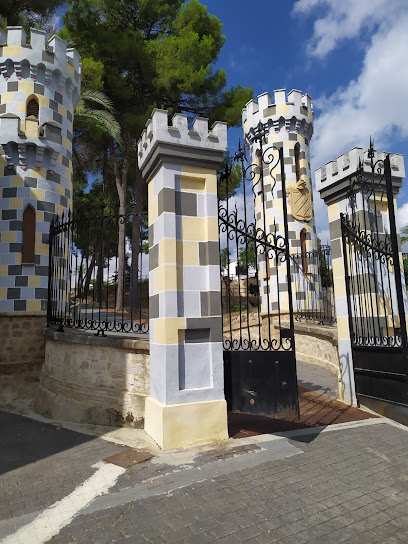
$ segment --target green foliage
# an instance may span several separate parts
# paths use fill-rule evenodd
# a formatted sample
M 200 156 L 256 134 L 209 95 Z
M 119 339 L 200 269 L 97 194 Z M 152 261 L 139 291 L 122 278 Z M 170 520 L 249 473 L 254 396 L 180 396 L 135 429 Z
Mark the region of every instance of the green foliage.
M 231 252 L 226 247 L 220 250 L 220 257 L 221 267 L 225 269 L 226 268 L 227 268 L 231 254 Z
M 225 200 L 235 195 L 242 182 L 242 169 L 240 164 L 234 162 L 232 156 L 229 151 L 227 151 L 218 171 L 218 195 L 220 200 Z M 227 170 L 229 173 L 227 179 L 225 177 Z
M 242 247 L 239 249 L 238 258 L 239 268 L 243 271 L 247 272 L 249 267 L 256 269 L 257 264 L 256 255 L 256 244 L 254 239 L 250 238 L 247 241 L 247 245 Z
M 403 265 L 405 277 L 405 282 L 407 289 L 408 287 L 408 256 L 404 257 L 403 258 Z
M 405 244 L 408 240 L 408 225 L 401 230 L 401 244 Z
M 42 26 L 48 24 L 56 9 L 64 3 L 64 0 L 0 0 L 0 15 L 3 19 L 2 24 L 5 26 L 22 26 L 22 17 L 27 18 L 27 28 L 36 27 L 41 20 Z
M 322 287 L 324 288 L 333 287 L 333 276 L 328 264 L 324 256 L 321 251 L 321 241 L 319 237 L 317 237 L 318 254 L 319 262 L 319 268 Z

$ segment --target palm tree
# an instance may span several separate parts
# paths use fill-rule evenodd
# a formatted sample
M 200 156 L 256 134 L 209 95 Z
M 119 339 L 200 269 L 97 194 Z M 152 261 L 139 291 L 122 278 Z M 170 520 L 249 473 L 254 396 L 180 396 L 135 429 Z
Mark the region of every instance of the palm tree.
M 94 121 L 104 134 L 108 135 L 114 139 L 119 144 L 121 144 L 120 124 L 118 123 L 113 114 L 113 105 L 110 99 L 103 93 L 99 91 L 85 90 L 81 90 L 81 97 L 75 111 L 75 121 L 86 124 Z M 93 106 L 100 105 L 102 108 L 97 109 Z

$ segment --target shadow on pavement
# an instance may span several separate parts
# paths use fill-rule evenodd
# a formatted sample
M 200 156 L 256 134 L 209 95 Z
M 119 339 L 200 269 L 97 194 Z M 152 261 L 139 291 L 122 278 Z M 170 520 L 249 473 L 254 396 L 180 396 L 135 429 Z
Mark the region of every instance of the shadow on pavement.
M 52 425 L 40 422 L 18 415 L 6 412 L 0 411 L 0 474 L 2 474 L 69 449 L 81 444 L 88 442 L 94 439 L 93 437 Z

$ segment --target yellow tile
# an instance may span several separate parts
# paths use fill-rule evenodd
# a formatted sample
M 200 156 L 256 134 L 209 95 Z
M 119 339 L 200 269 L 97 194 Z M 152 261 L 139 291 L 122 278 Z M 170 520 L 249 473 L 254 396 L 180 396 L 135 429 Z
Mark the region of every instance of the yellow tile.
M 37 121 L 33 120 L 27 119 L 25 123 L 25 133 L 27 137 L 32 137 L 37 138 L 38 136 L 38 131 L 39 127 Z
M 16 232 L 12 232 L 5 232 L 1 233 L 1 241 L 4 242 L 16 242 Z
M 182 191 L 198 193 L 204 193 L 206 189 L 206 180 L 203 176 L 202 178 L 193 176 L 183 175 L 181 178 L 181 189 Z
M 61 195 L 65 195 L 65 188 L 62 186 L 58 184 L 56 186 L 56 192 Z
M 44 221 L 44 212 L 42 211 L 37 211 L 35 212 L 36 216 L 36 221 Z
M 24 185 L 24 181 L 22 177 L 20 176 L 10 176 L 10 186 L 13 187 L 23 187 Z
M 185 318 L 160 318 L 154 320 L 154 337 L 151 341 L 158 344 L 179 344 L 179 330 L 186 330 L 186 322 Z
M 6 265 L 0 265 L 0 276 L 7 276 L 8 274 L 8 266 Z
M 345 271 L 343 258 L 336 258 L 338 259 L 333 259 L 332 264 L 333 270 L 333 274 L 335 285 L 337 281 L 344 282 L 345 280 Z
M 335 202 L 328 205 L 328 216 L 329 222 L 331 222 L 340 218 L 338 203 L 339 202 Z
M 297 141 L 300 143 L 305 143 L 305 139 L 304 136 L 303 136 L 299 134 L 297 136 Z
M 59 104 L 58 107 L 58 113 L 62 115 L 63 117 L 67 117 L 67 108 L 66 108 L 63 106 Z
M 313 111 L 309 109 L 308 112 L 308 116 L 312 121 L 314 117 Z
M 27 303 L 27 310 L 30 311 L 40 311 L 41 309 L 41 301 L 39 300 L 28 300 Z
M 62 164 L 62 154 L 59 154 L 57 161 L 57 163 Z
M 0 300 L 5 300 L 7 297 L 7 289 L 5 288 L 0 288 Z
M 284 149 L 293 149 L 296 142 L 291 140 L 289 141 L 284 141 L 283 144 Z
M 203 218 L 184 216 L 182 218 L 182 235 L 184 240 L 207 241 L 207 240 L 214 241 L 218 241 L 219 235 L 218 218 L 211 217 Z
M 21 56 L 21 46 L 19 45 L 9 45 L 3 47 L 2 56 L 6 57 L 11 56 Z
M 197 242 L 177 241 L 177 262 L 186 265 L 198 265 L 198 246 Z
M 31 287 L 40 287 L 40 277 L 38 276 L 29 276 L 28 281 L 28 285 Z
M 20 265 L 22 261 L 22 257 L 21 253 L 16 253 L 15 262 L 16 265 Z
M 10 209 L 21 209 L 22 207 L 22 199 L 20 198 L 11 198 L 10 201 L 10 206 L 9 204 Z
M 45 244 L 36 244 L 35 249 L 35 253 L 41 255 L 48 255 L 49 253 L 49 246 Z
M 64 212 L 65 208 L 61 205 L 60 204 L 56 204 L 55 207 L 55 213 L 59 215 L 60 215 Z
M 13 93 L 9 92 L 8 92 L 1 94 L 1 102 L 2 104 L 11 103 L 13 99 Z
M 71 147 L 71 142 L 68 138 L 64 137 L 62 137 L 62 144 L 64 148 L 69 150 Z
M 183 176 L 202 178 L 206 179 L 205 184 L 205 192 L 215 194 L 217 193 L 217 176 L 215 170 L 202 167 L 196 167 L 188 165 L 183 165 Z
M 181 268 L 174 265 L 167 264 L 160 266 L 154 270 L 154 284 L 156 293 L 161 292 L 165 290 L 175 290 L 183 288 L 182 283 L 182 279 L 180 285 L 180 272 L 176 269 Z
M 350 337 L 349 328 L 348 318 L 346 317 L 337 317 L 337 324 L 338 338 L 341 339 L 346 339 Z
M 35 167 L 31 169 L 31 171 L 30 176 L 33 177 L 38 178 L 45 179 L 46 175 L 46 170 L 43 168 L 39 168 Z
M 163 239 L 159 244 L 159 265 L 170 264 L 176 264 L 177 262 L 176 239 Z
M 280 105 L 276 105 L 276 114 L 284 114 L 288 113 L 289 109 L 287 104 L 278 104 Z
M 36 199 L 40 201 L 44 201 L 44 190 L 33 188 L 31 188 L 30 195 L 31 193 L 31 198 Z
M 37 98 L 38 98 L 39 106 L 44 106 L 49 107 L 49 99 L 46 97 L 42 95 L 38 95 Z
M 25 102 L 19 102 L 18 105 L 18 112 L 21 113 L 25 113 L 26 111 L 26 106 Z
M 158 217 L 158 198 L 156 197 L 151 201 L 149 203 L 148 217 L 149 225 L 151 225 Z
M 19 92 L 34 93 L 34 82 L 26 81 L 20 81 L 18 87 Z
M 66 70 L 70 75 L 74 77 L 75 72 L 74 67 L 68 60 L 66 63 Z

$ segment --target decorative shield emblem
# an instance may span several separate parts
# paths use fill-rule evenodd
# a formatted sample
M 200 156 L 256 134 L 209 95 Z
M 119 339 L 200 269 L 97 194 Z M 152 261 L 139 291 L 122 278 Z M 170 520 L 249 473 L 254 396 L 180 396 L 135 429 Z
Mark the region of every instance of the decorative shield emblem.
M 313 214 L 311 192 L 309 188 L 301 185 L 305 184 L 298 184 L 298 185 L 287 187 L 287 193 L 291 208 L 291 212 L 295 219 L 299 221 L 310 221 Z

